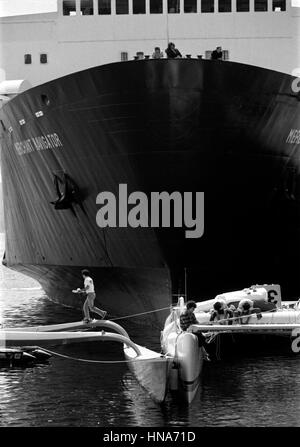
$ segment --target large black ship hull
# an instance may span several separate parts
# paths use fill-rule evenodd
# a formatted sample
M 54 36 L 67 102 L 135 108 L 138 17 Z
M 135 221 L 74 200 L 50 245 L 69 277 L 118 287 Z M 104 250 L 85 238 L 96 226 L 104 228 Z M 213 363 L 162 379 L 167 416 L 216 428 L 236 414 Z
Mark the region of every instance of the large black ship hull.
M 207 299 L 220 292 L 265 282 L 281 283 L 284 298 L 294 298 L 300 291 L 299 150 L 300 108 L 299 95 L 292 90 L 292 77 L 265 69 L 228 62 L 192 60 L 146 60 L 106 65 L 69 75 L 27 91 L 11 101 L 1 109 L 2 131 L 2 168 L 6 233 L 6 250 L 4 264 L 38 279 L 50 298 L 66 304 L 78 304 L 78 299 L 70 290 L 81 285 L 80 269 L 87 266 L 95 279 L 99 301 L 111 314 L 122 316 L 168 307 L 177 294 L 187 292 L 188 298 Z M 100 192 L 109 191 L 118 196 L 119 184 L 127 184 L 128 192 L 141 191 L 149 195 L 154 191 L 204 192 L 204 233 L 200 238 L 187 239 L 182 228 L 99 228 L 96 222 L 98 206 L 95 199 Z M 77 193 L 64 203 L 64 190 L 68 182 L 68 178 Z M 162 322 L 166 311 L 146 315 L 143 321 Z

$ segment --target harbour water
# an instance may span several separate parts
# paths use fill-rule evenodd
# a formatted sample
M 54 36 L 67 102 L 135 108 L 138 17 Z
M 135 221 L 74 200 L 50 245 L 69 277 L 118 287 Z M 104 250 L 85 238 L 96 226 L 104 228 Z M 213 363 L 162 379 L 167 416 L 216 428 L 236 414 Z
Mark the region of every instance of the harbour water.
M 272 427 L 281 426 L 300 427 L 300 355 L 294 355 L 291 350 L 291 354 L 272 356 L 223 359 L 216 363 L 207 363 L 197 397 L 190 407 L 168 400 L 162 405 L 155 404 L 143 391 L 129 372 L 125 363 L 87 363 L 53 356 L 47 364 L 25 368 L 0 368 L 0 427 L 179 427 L 267 426 Z M 77 321 L 82 318 L 81 311 L 60 306 L 47 299 L 36 282 L 1 266 L 0 271 L 0 322 L 4 327 L 38 325 Z M 56 351 L 74 358 L 101 360 L 114 362 L 123 359 L 120 345 L 99 343 L 72 345 L 57 348 Z M 136 326 L 130 320 L 122 322 L 135 342 L 140 344 L 159 349 L 159 333 L 152 333 Z M 1 254 L 4 248 L 4 238 L 1 234 Z

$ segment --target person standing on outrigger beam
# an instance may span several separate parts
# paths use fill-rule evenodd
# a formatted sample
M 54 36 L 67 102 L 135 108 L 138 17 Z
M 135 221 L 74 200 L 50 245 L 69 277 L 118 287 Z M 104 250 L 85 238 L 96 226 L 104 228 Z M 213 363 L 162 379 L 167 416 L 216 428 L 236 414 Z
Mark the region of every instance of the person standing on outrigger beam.
M 87 323 L 91 322 L 90 311 L 100 315 L 103 320 L 107 314 L 107 312 L 100 309 L 94 306 L 94 302 L 96 297 L 93 279 L 91 278 L 89 270 L 85 269 L 81 271 L 84 281 L 84 289 L 77 289 L 77 293 L 86 293 L 87 297 L 84 303 L 83 308 L 84 318 L 83 322 Z

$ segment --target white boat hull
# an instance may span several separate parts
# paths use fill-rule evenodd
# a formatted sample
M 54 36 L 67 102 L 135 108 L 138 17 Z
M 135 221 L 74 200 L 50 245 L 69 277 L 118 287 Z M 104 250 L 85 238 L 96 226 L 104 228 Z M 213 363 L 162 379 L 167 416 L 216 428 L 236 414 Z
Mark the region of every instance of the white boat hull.
M 144 347 L 137 345 L 142 355 L 137 356 L 136 352 L 130 347 L 124 346 L 124 351 L 125 357 L 128 361 L 128 367 L 139 383 L 149 394 L 153 400 L 159 403 L 163 402 L 166 396 L 171 359 L 161 355 Z
M 179 316 L 185 311 L 184 302 L 179 300 L 179 304 L 175 306 L 166 321 L 162 335 L 162 346 L 165 353 L 173 358 L 173 365 L 170 375 L 172 379 L 171 384 L 171 390 L 178 392 L 189 404 L 194 398 L 198 389 L 203 366 L 203 354 L 202 349 L 198 347 L 198 339 L 192 332 L 237 334 L 264 335 L 287 337 L 296 337 L 300 332 L 300 311 L 295 302 L 281 302 L 281 295 L 280 286 L 274 284 L 253 287 L 239 291 L 226 293 L 219 295 L 213 299 L 196 303 L 195 316 L 198 324 L 191 325 L 188 332 L 181 332 Z M 228 306 L 232 305 L 236 308 L 241 300 L 249 297 L 253 302 L 258 312 L 247 317 L 247 324 L 240 324 L 241 320 L 237 317 L 232 318 L 232 324 L 221 324 L 210 322 L 211 315 L 210 311 L 217 300 L 222 299 Z M 174 364 L 177 368 L 177 377 L 175 378 Z
M 181 397 L 188 403 L 192 402 L 197 392 L 199 386 L 203 365 L 203 353 L 202 348 L 198 346 L 198 338 L 191 333 L 186 332 L 179 335 L 177 339 L 177 355 L 175 360 L 178 364 L 178 390 Z
M 203 352 L 202 348 L 198 346 L 198 339 L 194 334 L 187 332 L 183 332 L 179 334 L 174 330 L 167 337 L 162 339 L 162 346 L 165 353 L 172 358 L 173 362 L 169 374 L 169 387 L 170 391 L 176 391 L 185 402 L 190 403 L 194 398 L 199 385 L 203 366 Z

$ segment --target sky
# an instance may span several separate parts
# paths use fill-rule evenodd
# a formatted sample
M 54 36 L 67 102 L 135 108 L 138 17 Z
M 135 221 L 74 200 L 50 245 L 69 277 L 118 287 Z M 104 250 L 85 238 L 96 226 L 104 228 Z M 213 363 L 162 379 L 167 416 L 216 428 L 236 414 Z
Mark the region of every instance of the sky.
M 30 13 L 47 12 L 56 11 L 56 0 L 0 0 L 0 16 L 4 16 Z M 293 6 L 300 6 L 300 0 L 292 0 Z
M 21 14 L 26 14 L 42 12 L 48 12 L 55 11 L 56 9 L 57 0 L 0 0 L 0 16 L 14 15 Z

